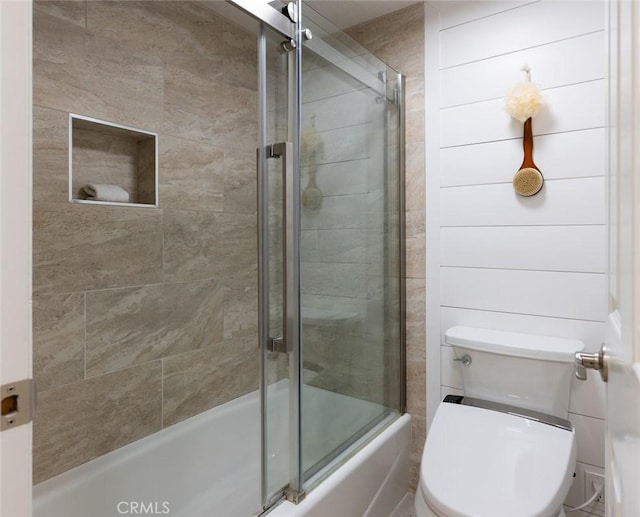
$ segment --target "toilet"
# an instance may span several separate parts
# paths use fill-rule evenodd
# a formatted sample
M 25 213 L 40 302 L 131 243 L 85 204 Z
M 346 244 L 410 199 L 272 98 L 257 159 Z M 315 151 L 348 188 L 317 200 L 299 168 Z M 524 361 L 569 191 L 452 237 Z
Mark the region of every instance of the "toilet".
M 420 467 L 420 478 L 415 499 L 416 517 L 566 517 L 562 505 L 573 480 L 576 455 L 575 431 L 567 419 L 575 352 L 583 350 L 582 341 L 459 326 L 447 329 L 444 341 L 451 346 L 462 371 L 464 396 L 448 396 L 440 403 L 428 432 Z

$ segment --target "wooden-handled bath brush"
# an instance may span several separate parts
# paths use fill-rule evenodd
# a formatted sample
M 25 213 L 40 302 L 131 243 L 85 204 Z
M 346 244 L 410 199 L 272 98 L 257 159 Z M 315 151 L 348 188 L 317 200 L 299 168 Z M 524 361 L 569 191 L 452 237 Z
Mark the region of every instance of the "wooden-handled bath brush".
M 527 81 L 518 84 L 509 90 L 505 99 L 506 108 L 511 116 L 524 123 L 523 147 L 524 153 L 523 162 L 513 179 L 513 185 L 515 192 L 519 195 L 527 197 L 535 195 L 542 189 L 544 182 L 543 175 L 533 161 L 533 145 L 532 120 L 544 105 L 544 101 L 539 90 L 530 80 L 530 69 L 526 65 L 521 69 L 527 74 Z

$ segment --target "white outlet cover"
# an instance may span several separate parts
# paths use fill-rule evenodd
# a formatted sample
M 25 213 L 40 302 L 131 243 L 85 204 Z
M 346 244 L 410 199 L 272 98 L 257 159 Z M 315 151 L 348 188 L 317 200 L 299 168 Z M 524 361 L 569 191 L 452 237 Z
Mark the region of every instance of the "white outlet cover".
M 604 475 L 597 473 L 591 472 L 587 470 L 585 473 L 585 496 L 587 499 L 591 497 L 594 491 L 593 487 L 595 483 L 601 484 L 603 488 L 602 495 L 596 500 L 599 505 L 603 506 L 605 501 L 605 492 L 604 494 L 605 486 L 605 479 Z

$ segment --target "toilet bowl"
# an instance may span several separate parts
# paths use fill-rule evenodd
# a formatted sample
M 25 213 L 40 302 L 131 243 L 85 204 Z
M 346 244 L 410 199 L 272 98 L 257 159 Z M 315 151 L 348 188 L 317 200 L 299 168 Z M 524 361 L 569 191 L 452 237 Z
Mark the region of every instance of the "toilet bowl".
M 415 509 L 418 517 L 549 517 L 564 516 L 562 504 L 570 488 L 573 477 L 576 455 L 575 432 L 567 418 L 574 353 L 582 349 L 584 345 L 579 341 L 485 330 L 466 327 L 454 327 L 446 332 L 446 342 L 452 346 L 461 366 L 465 396 L 448 396 L 440 403 L 428 432 L 420 467 L 420 479 L 415 498 Z

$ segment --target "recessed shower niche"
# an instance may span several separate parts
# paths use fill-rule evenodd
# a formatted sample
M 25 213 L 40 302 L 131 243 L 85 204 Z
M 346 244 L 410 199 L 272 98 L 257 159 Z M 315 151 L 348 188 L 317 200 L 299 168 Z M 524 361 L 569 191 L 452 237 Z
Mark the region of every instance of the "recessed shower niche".
M 101 120 L 70 114 L 69 119 L 69 200 L 76 203 L 129 205 L 158 207 L 158 172 L 157 134 L 143 130 L 124 126 Z

